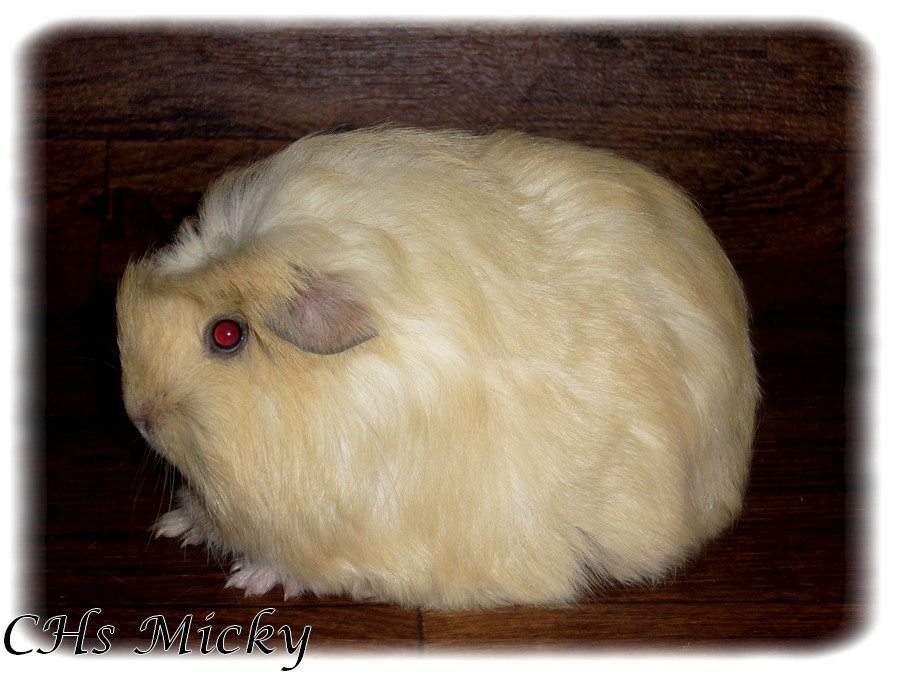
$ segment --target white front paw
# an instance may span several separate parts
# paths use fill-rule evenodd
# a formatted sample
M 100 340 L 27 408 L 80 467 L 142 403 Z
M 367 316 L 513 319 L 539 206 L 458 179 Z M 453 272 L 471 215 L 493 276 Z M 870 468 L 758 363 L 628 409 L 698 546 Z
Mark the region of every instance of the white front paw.
M 163 537 L 172 538 L 178 538 L 190 530 L 192 524 L 185 509 L 181 508 L 177 508 L 166 513 L 158 518 L 151 528 L 155 538 Z
M 151 528 L 154 537 L 182 538 L 182 546 L 206 544 L 213 548 L 221 546 L 221 542 L 216 530 L 208 516 L 197 499 L 188 489 L 182 488 L 178 494 L 178 507 L 162 515 Z
M 155 538 L 163 537 L 170 538 L 183 538 L 182 545 L 193 545 L 202 543 L 202 537 L 186 510 L 182 508 L 176 508 L 160 517 L 151 528 Z
M 264 595 L 278 585 L 284 587 L 284 600 L 301 595 L 303 591 L 302 585 L 293 577 L 284 573 L 274 565 L 252 561 L 243 557 L 236 560 L 230 571 L 230 575 L 226 583 L 226 588 L 235 588 L 244 590 L 244 596 Z

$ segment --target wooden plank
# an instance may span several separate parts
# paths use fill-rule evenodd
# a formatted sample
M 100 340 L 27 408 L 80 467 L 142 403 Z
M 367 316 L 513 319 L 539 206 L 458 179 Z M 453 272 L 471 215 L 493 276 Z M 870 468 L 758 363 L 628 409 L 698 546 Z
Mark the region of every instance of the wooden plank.
M 106 148 L 104 142 L 63 141 L 33 142 L 29 153 L 31 177 L 27 184 L 31 207 L 32 230 L 35 234 L 42 254 L 34 261 L 38 278 L 45 276 L 46 310 L 49 315 L 73 314 L 84 309 L 93 297 L 96 279 L 96 261 L 99 234 L 105 213 L 105 170 Z
M 564 609 L 518 608 L 485 612 L 423 612 L 423 635 L 427 651 L 438 651 L 445 648 L 476 650 L 551 648 L 570 650 L 575 647 L 609 648 L 634 647 L 694 647 L 727 643 L 753 645 L 787 646 L 797 642 L 822 642 L 845 639 L 859 631 L 860 611 L 854 605 L 822 604 L 763 603 L 700 604 L 657 603 L 651 606 L 636 604 L 599 604 L 577 605 Z
M 99 365 L 95 347 L 97 259 L 100 232 L 105 214 L 106 184 L 106 144 L 101 141 L 37 141 L 28 146 L 29 177 L 25 185 L 30 211 L 30 228 L 26 230 L 29 249 L 35 252 L 29 261 L 34 280 L 26 301 L 37 309 L 30 315 L 39 317 L 38 334 L 41 338 L 35 357 L 43 357 L 43 366 L 48 383 L 42 408 L 49 415 L 84 415 L 97 413 L 96 381 Z
M 847 148 L 847 117 L 854 104 L 856 82 L 847 76 L 858 59 L 853 41 L 835 32 L 808 30 L 696 28 L 548 27 L 543 28 L 403 27 L 191 28 L 91 29 L 74 26 L 42 35 L 32 47 L 33 81 L 32 120 L 49 136 L 134 138 L 240 136 L 289 139 L 318 129 L 389 122 L 422 126 L 485 129 L 512 127 L 618 148 L 788 144 L 806 144 L 837 150 Z

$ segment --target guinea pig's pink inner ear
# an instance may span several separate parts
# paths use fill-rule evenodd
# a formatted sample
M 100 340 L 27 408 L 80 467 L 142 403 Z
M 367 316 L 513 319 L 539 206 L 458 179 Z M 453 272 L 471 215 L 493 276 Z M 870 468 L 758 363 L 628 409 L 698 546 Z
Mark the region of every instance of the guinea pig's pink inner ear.
M 279 304 L 268 320 L 268 324 L 275 334 L 304 351 L 319 354 L 333 354 L 344 351 L 376 336 L 369 309 L 356 297 L 354 289 L 338 275 L 326 275 L 306 276 L 305 288 L 298 290 L 294 296 Z

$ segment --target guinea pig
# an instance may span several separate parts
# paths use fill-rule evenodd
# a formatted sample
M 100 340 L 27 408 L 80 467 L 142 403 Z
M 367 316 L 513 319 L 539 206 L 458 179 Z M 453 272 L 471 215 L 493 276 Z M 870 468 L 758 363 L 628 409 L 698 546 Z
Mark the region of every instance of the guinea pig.
M 666 179 L 609 152 L 513 132 L 489 134 L 380 128 L 305 137 L 262 162 L 226 174 L 207 190 L 196 217 L 184 221 L 171 244 L 128 264 L 118 290 L 117 313 L 125 409 L 143 436 L 185 479 L 175 508 L 156 521 L 155 534 L 207 546 L 234 561 L 226 585 L 257 595 L 281 585 L 286 598 L 308 592 L 442 609 L 568 604 L 598 586 L 658 581 L 731 523 L 742 508 L 759 396 L 742 285 L 722 249 L 688 197 Z

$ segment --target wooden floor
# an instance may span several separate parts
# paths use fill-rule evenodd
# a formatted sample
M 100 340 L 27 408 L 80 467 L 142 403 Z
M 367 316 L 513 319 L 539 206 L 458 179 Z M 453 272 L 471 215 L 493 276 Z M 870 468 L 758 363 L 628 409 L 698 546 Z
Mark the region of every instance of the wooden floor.
M 276 607 L 278 621 L 314 626 L 309 651 L 335 645 L 409 649 L 535 647 L 823 646 L 858 633 L 866 618 L 863 513 L 866 502 L 860 460 L 858 387 L 861 364 L 851 356 L 861 336 L 859 291 L 866 286 L 855 252 L 862 227 L 857 197 L 866 162 L 859 139 L 864 112 L 859 47 L 840 35 L 807 29 L 677 30 L 571 27 L 554 29 L 344 28 L 120 29 L 67 29 L 38 37 L 28 55 L 29 177 L 25 184 L 35 223 L 26 247 L 34 250 L 36 289 L 45 278 L 46 312 L 34 315 L 36 381 L 46 381 L 45 395 L 34 403 L 34 570 L 23 604 L 48 616 L 99 607 L 120 638 L 137 637 L 139 619 L 158 612 L 177 620 L 191 611 L 199 621 L 214 611 L 213 624 L 246 623 L 260 607 Z M 276 593 L 251 600 L 223 587 L 224 571 L 201 550 L 149 539 L 148 526 L 169 502 L 165 473 L 126 420 L 120 399 L 113 305 L 116 282 L 128 257 L 166 240 L 181 218 L 192 213 L 207 182 L 230 165 L 261 157 L 309 131 L 358 127 L 385 121 L 431 127 L 514 128 L 606 147 L 647 164 L 689 189 L 745 281 L 753 313 L 753 332 L 764 396 L 746 511 L 737 525 L 667 582 L 651 588 L 615 588 L 572 607 L 468 613 L 421 612 L 332 598 L 282 602 Z

